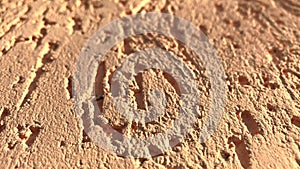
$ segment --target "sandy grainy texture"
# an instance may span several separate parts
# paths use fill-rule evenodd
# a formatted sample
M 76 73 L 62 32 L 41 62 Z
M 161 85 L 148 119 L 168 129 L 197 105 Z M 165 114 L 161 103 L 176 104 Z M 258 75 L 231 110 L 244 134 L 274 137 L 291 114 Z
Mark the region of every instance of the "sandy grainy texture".
M 121 0 L 109 1 L 26 1 L 0 1 L 0 153 L 0 168 L 157 168 L 299 168 L 300 164 L 300 24 L 300 3 L 296 0 L 254 0 L 187 1 L 139 1 L 129 2 Z M 74 108 L 72 97 L 72 76 L 79 53 L 89 37 L 100 27 L 122 16 L 150 11 L 165 12 L 184 18 L 200 28 L 208 37 L 222 59 L 226 75 L 228 99 L 224 114 L 216 132 L 204 143 L 198 143 L 198 137 L 203 121 L 200 115 L 193 129 L 184 141 L 166 154 L 147 159 L 123 158 L 104 150 L 92 142 L 79 125 Z M 148 91 L 155 88 L 165 89 L 169 99 L 165 117 L 147 126 L 141 126 L 120 118 L 115 110 L 111 107 L 112 101 L 108 94 L 110 90 L 110 79 L 118 64 L 131 53 L 149 47 L 157 47 L 174 52 L 177 56 L 182 58 L 198 77 L 199 88 L 202 92 L 203 116 L 205 116 L 210 103 L 207 97 L 210 89 L 210 85 L 203 66 L 188 48 L 171 38 L 155 35 L 142 35 L 128 38 L 116 45 L 107 55 L 107 59 L 100 64 L 99 72 L 95 81 L 97 94 L 106 96 L 99 102 L 99 107 L 104 109 L 104 116 L 110 120 L 110 125 L 121 133 L 137 137 L 145 137 L 165 130 L 176 116 L 178 107 L 179 93 L 177 84 L 169 75 L 159 70 L 148 70 L 140 73 L 131 87 L 132 101 L 137 108 L 145 109 L 149 106 L 146 97 Z

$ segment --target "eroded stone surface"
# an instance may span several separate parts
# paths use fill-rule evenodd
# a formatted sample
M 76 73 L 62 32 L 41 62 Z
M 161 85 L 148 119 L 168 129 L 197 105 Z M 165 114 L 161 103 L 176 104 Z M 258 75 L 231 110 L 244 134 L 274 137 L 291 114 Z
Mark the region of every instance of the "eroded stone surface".
M 238 168 L 251 166 L 255 168 L 299 168 L 300 158 L 299 148 L 300 86 L 300 42 L 299 3 L 295 0 L 281 0 L 267 1 L 263 0 L 247 1 L 165 1 L 156 2 L 148 1 L 83 1 L 75 0 L 70 2 L 60 1 L 53 2 L 47 1 L 28 1 L 0 2 L 0 77 L 1 81 L 0 90 L 0 148 L 0 165 L 6 168 L 18 167 L 23 168 L 65 167 L 120 168 L 200 168 L 205 167 Z M 227 78 L 228 98 L 225 112 L 217 130 L 208 141 L 201 144 L 197 141 L 199 132 L 203 123 L 200 118 L 195 124 L 194 129 L 184 141 L 167 154 L 158 156 L 148 160 L 123 158 L 105 151 L 92 142 L 80 127 L 73 107 L 71 84 L 75 61 L 86 40 L 100 27 L 121 16 L 149 11 L 166 12 L 184 18 L 199 27 L 206 34 L 222 59 Z M 109 93 L 109 79 L 122 59 L 133 52 L 146 47 L 161 47 L 169 50 L 182 57 L 190 68 L 198 75 L 204 102 L 203 115 L 207 112 L 210 103 L 205 99 L 209 93 L 210 85 L 202 65 L 197 65 L 198 61 L 194 60 L 193 53 L 179 43 L 165 37 L 132 37 L 121 42 L 111 50 L 101 68 L 106 73 L 98 75 L 100 79 L 99 94 Z M 169 89 L 170 107 L 167 111 L 169 118 L 163 119 L 156 124 L 149 124 L 146 129 L 139 125 L 122 120 L 114 110 L 109 108 L 112 104 L 109 97 L 105 97 L 99 103 L 100 107 L 106 105 L 106 117 L 113 122 L 109 123 L 117 130 L 126 134 L 134 133 L 135 137 L 145 137 L 149 134 L 162 131 L 175 118 L 178 98 L 176 85 L 169 76 L 161 72 L 147 71 L 135 79 L 142 89 L 132 87 L 133 99 L 143 97 L 142 92 L 153 88 L 152 84 Z

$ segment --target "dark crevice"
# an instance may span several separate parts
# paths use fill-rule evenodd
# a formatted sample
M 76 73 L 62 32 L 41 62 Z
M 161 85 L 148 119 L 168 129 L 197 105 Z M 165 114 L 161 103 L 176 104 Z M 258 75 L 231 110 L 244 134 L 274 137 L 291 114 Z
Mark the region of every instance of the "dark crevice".
M 106 71 L 105 68 L 105 62 L 101 62 L 99 65 L 96 76 L 95 81 L 95 86 L 94 84 L 95 88 L 94 86 L 95 91 L 96 99 L 98 103 L 98 106 L 101 112 L 103 112 L 103 108 L 104 94 L 104 88 L 103 83 Z
M 17 143 L 15 141 L 14 143 L 10 142 L 8 143 L 8 147 L 10 150 L 14 149 Z
M 41 67 L 36 71 L 35 75 L 36 73 L 36 75 L 32 81 L 28 88 L 28 92 L 25 96 L 20 106 L 21 107 L 23 107 L 25 103 L 27 103 L 33 92 L 37 87 L 38 85 L 38 81 L 44 72 L 43 69 L 43 67 Z
M 167 72 L 163 72 L 163 75 L 166 80 L 173 86 L 178 96 L 180 96 L 181 93 L 180 88 L 176 80 L 168 73 Z
M 40 31 L 41 37 L 40 34 L 37 38 L 37 36 L 32 36 L 32 40 L 36 42 L 36 48 L 40 46 L 41 45 L 44 38 L 47 34 L 47 29 L 46 28 L 42 28 Z
M 82 29 L 82 20 L 81 19 L 77 17 L 73 17 L 72 19 L 73 19 L 75 23 L 73 27 L 73 30 L 76 31 L 81 31 Z
M 257 123 L 251 114 L 250 111 L 246 110 L 245 111 L 239 112 L 237 112 L 237 115 L 240 120 L 242 120 L 242 121 L 246 126 L 248 130 L 251 134 L 251 135 L 255 135 L 260 133 L 260 130 Z
M 250 156 L 248 151 L 246 147 L 246 145 L 243 139 L 241 140 L 238 138 L 234 136 L 233 136 L 228 139 L 229 144 L 231 142 L 233 142 L 235 146 L 235 150 L 239 160 L 242 166 L 242 167 L 246 169 L 250 167 Z
M 73 98 L 72 83 L 72 78 L 71 75 L 68 79 L 68 83 L 67 90 L 69 94 L 70 98 Z
M 293 116 L 291 120 L 291 123 L 296 126 L 300 128 L 300 117 L 294 116 Z
M 84 130 L 82 131 L 83 135 L 82 143 L 91 142 L 91 140 L 89 136 L 88 136 Z
M 10 115 L 9 109 L 5 108 L 4 108 L 1 114 L 0 119 L 0 133 L 5 130 L 6 126 L 6 125 L 4 121 L 6 117 Z
M 50 26 L 58 24 L 56 22 L 48 20 L 47 18 L 43 18 L 44 25 L 46 26 L 50 25 Z
M 31 146 L 35 141 L 40 132 L 40 131 L 42 128 L 38 126 L 30 126 L 29 128 L 31 132 L 31 134 L 28 138 L 26 142 L 25 142 L 27 146 Z
M 296 159 L 297 164 L 300 166 L 300 159 Z
M 59 46 L 58 42 L 49 42 L 49 51 L 45 54 L 43 56 L 41 61 L 43 65 L 39 67 L 35 73 L 36 75 L 32 81 L 28 88 L 28 92 L 24 98 L 20 106 L 23 107 L 24 105 L 28 100 L 30 98 L 33 91 L 36 90 L 37 86 L 38 86 L 38 82 L 40 78 L 44 72 L 44 69 L 45 65 L 54 61 L 54 59 L 51 52 L 57 50 Z
M 143 110 L 147 110 L 146 99 L 146 98 L 143 88 L 143 75 L 141 72 L 139 73 L 135 76 L 135 80 L 138 87 L 138 89 L 134 90 L 134 95 L 136 99 L 135 99 L 137 104 L 137 108 Z
M 244 85 L 250 85 L 250 82 L 246 76 L 239 76 L 238 79 L 239 84 Z

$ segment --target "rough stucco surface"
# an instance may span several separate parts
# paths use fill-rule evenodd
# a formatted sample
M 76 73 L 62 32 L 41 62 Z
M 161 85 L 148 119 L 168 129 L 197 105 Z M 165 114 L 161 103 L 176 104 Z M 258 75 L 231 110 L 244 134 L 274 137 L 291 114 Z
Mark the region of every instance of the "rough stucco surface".
M 300 4 L 297 0 L 213 1 L 145 1 L 70 1 L 21 1 L 9 2 L 5 0 L 0 2 L 0 153 L 0 168 L 151 168 L 299 168 L 300 164 L 300 28 Z M 206 34 L 222 60 L 226 75 L 227 91 L 227 104 L 221 121 L 215 133 L 204 143 L 198 143 L 198 135 L 203 123 L 201 116 L 197 120 L 193 129 L 182 143 L 174 147 L 170 152 L 148 159 L 123 158 L 104 150 L 91 141 L 79 125 L 72 99 L 72 77 L 76 60 L 82 47 L 94 32 L 112 20 L 126 15 L 149 11 L 164 12 L 184 18 L 200 28 Z M 95 92 L 106 97 L 99 103 L 99 107 L 105 107 L 104 116 L 110 120 L 110 125 L 123 134 L 139 137 L 146 137 L 157 132 L 163 132 L 176 116 L 178 105 L 178 87 L 171 77 L 158 70 L 147 70 L 137 76 L 132 88 L 132 100 L 135 106 L 141 109 L 148 109 L 148 104 L 144 94 L 155 88 L 167 90 L 166 94 L 169 98 L 166 111 L 167 117 L 145 127 L 121 119 L 118 114 L 112 107 L 112 99 L 107 95 L 110 91 L 110 78 L 122 60 L 133 52 L 148 47 L 160 47 L 173 52 L 184 60 L 199 78 L 199 88 L 202 92 L 203 116 L 205 116 L 210 103 L 208 97 L 210 86 L 203 65 L 195 59 L 193 52 L 181 44 L 167 37 L 152 35 L 130 37 L 116 45 L 107 55 L 107 59 L 100 64 L 96 82 L 99 86 Z

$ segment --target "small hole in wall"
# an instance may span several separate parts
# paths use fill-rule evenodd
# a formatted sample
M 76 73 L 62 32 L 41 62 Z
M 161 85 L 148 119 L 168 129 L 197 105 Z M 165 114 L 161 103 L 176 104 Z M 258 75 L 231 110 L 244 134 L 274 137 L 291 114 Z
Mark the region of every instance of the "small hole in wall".
M 31 134 L 26 142 L 27 145 L 30 146 L 35 142 L 38 135 L 39 135 L 40 131 L 42 128 L 37 126 L 36 127 L 34 126 L 30 126 L 29 128 L 31 132 Z
M 40 31 L 40 32 L 43 36 L 47 35 L 47 29 L 46 28 L 42 28 Z
M 66 142 L 65 141 L 61 141 L 60 143 L 60 147 L 65 147 L 66 146 Z
M 205 25 L 201 25 L 199 26 L 201 31 L 205 34 L 207 35 L 208 31 L 207 27 Z
M 8 143 L 8 147 L 10 150 L 14 149 L 17 143 L 15 143 L 10 142 Z
M 271 105 L 272 104 L 267 103 L 267 107 L 269 111 L 275 112 L 276 110 L 275 106 Z
M 300 117 L 294 116 L 293 116 L 291 120 L 291 123 L 298 127 L 300 127 Z
M 24 83 L 26 79 L 24 78 L 26 77 L 20 76 L 18 82 L 16 83 L 22 84 L 20 83 Z
M 238 78 L 238 82 L 242 85 L 250 85 L 250 83 L 247 77 L 245 76 L 239 76 Z
M 87 135 L 85 131 L 83 131 L 83 136 L 82 143 L 91 142 L 91 140 L 88 135 Z
M 229 160 L 230 154 L 227 152 L 223 150 L 221 151 L 221 155 L 227 162 Z

